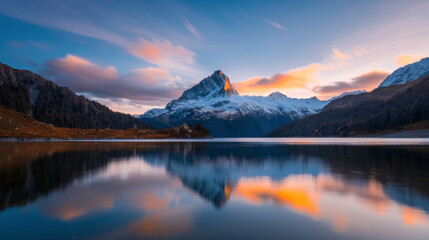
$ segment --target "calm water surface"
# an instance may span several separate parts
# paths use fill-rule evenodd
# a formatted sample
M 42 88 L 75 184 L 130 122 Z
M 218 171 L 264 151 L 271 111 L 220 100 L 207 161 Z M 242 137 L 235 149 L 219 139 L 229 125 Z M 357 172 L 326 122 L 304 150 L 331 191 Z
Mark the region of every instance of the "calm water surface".
M 68 142 L 0 143 L 0 239 L 226 239 L 429 239 L 429 146 L 426 140 L 400 141 L 389 145 L 372 140 L 342 140 L 338 142 L 351 141 L 351 144 L 339 145 L 332 140 L 325 140 L 330 144 L 323 144 L 317 140 L 294 140 L 285 140 L 260 142 L 251 140 L 228 142 L 223 141 L 201 142 Z

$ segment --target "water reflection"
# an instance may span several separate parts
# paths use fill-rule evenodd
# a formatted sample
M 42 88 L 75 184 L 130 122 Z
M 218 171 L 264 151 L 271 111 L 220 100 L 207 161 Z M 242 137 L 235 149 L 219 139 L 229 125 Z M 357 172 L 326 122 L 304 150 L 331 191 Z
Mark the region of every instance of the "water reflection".
M 301 238 L 358 239 L 364 237 L 375 239 L 425 239 L 429 232 L 429 149 L 425 146 L 340 146 L 292 145 L 246 143 L 85 143 L 5 143 L 0 146 L 0 235 L 15 238 L 26 238 L 36 233 L 47 232 L 54 226 L 58 229 L 57 235 L 50 235 L 52 239 L 73 237 L 80 238 L 120 239 L 139 238 L 257 238 L 263 236 L 273 238 L 283 238 L 285 234 Z M 33 226 L 29 231 L 19 231 L 26 224 Z M 44 239 L 50 238 L 39 234 Z

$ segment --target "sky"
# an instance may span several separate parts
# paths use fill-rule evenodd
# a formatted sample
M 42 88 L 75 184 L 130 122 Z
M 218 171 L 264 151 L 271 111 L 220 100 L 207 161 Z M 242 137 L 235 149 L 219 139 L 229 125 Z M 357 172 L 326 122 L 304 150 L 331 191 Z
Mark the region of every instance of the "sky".
M 278 91 L 290 97 L 305 98 L 316 96 L 320 99 L 328 99 L 345 92 L 365 89 L 369 91 L 378 86 L 382 80 L 397 68 L 429 56 L 429 1 L 362 0 L 286 1 L 152 1 L 76 0 L 72 1 L 54 0 L 0 0 L 0 62 L 15 68 L 30 70 L 91 99 L 101 102 L 114 110 L 134 114 L 140 114 L 154 107 L 164 107 L 166 103 L 180 96 L 183 91 L 220 69 L 229 77 L 233 85 L 241 95 L 266 95 Z

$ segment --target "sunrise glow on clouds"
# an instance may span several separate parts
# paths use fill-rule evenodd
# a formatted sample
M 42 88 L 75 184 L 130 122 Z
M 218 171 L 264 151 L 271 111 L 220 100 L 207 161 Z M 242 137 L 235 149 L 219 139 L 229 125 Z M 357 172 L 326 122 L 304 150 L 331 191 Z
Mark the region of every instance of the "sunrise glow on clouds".
M 154 107 L 161 107 L 217 69 L 222 69 L 230 78 L 234 87 L 243 95 L 267 95 L 277 90 L 291 97 L 305 98 L 315 96 L 324 99 L 336 96 L 345 91 L 372 90 L 390 73 L 397 68 L 429 56 L 427 45 L 429 41 L 429 18 L 426 13 L 429 8 L 428 1 L 415 1 L 414 5 L 403 1 L 378 1 L 365 4 L 351 3 L 340 5 L 337 14 L 327 11 L 321 13 L 318 9 L 326 7 L 329 3 L 315 3 L 313 7 L 292 2 L 284 2 L 262 7 L 260 2 L 236 5 L 228 2 L 199 3 L 171 2 L 170 7 L 154 2 L 131 1 L 127 8 L 119 8 L 113 0 L 110 4 L 93 2 L 57 2 L 53 4 L 48 0 L 33 2 L 18 0 L 1 4 L 0 17 L 8 34 L 0 37 L 2 44 L 2 62 L 18 68 L 29 69 L 41 74 L 60 85 L 69 87 L 74 91 L 101 102 L 115 110 L 138 114 Z M 374 8 L 376 13 L 367 13 L 366 7 Z

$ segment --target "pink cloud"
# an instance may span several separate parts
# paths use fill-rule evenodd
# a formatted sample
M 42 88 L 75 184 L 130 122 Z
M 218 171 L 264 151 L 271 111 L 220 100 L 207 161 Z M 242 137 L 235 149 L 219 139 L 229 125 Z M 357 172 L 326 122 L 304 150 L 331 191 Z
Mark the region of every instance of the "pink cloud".
M 159 66 L 172 68 L 179 69 L 184 69 L 189 68 L 190 65 L 194 64 L 194 60 L 195 54 L 193 51 L 187 49 L 182 46 L 178 45 L 173 45 L 170 41 L 166 40 L 156 40 L 150 41 L 140 37 L 138 43 L 129 48 L 128 51 L 132 54 L 149 62 L 155 64 Z
M 101 98 L 109 98 L 118 105 L 125 104 L 129 105 L 142 104 L 153 104 L 160 105 L 164 104 L 173 98 L 178 97 L 185 88 L 178 80 L 180 80 L 180 76 L 172 76 L 167 70 L 159 68 L 150 68 L 136 69 L 124 76 L 119 75 L 115 67 L 111 66 L 106 67 L 102 67 L 86 59 L 74 55 L 68 54 L 66 57 L 52 60 L 46 63 L 43 74 L 61 86 L 66 86 L 79 93 L 85 93 L 87 96 Z M 120 110 L 120 106 L 115 105 L 115 109 Z M 125 101 L 121 100 L 118 99 L 125 99 Z
M 203 38 L 202 37 L 202 34 L 189 22 L 186 20 L 184 20 L 184 24 L 188 31 L 190 31 L 193 35 L 199 39 Z

